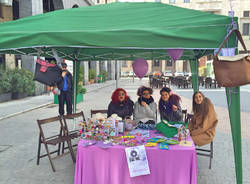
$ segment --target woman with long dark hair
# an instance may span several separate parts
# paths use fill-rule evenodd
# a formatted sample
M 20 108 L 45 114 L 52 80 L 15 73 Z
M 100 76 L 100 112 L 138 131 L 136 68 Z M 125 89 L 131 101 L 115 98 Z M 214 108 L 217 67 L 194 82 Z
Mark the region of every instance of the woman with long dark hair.
M 201 146 L 210 143 L 213 139 L 215 135 L 216 128 L 218 121 L 217 116 L 212 103 L 209 99 L 205 97 L 203 93 L 202 93 L 198 91 L 194 93 L 193 98 L 193 111 L 194 115 L 191 119 L 188 125 L 189 131 L 190 129 L 190 134 L 193 140 L 196 145 Z
M 123 119 L 127 118 L 125 117 L 130 117 L 133 113 L 133 108 L 134 104 L 132 100 L 131 101 L 129 96 L 127 96 L 127 92 L 122 88 L 117 88 L 113 93 L 111 98 L 112 100 L 109 105 L 108 108 L 108 112 L 107 114 L 109 118 L 112 114 L 116 114 Z
M 135 103 L 134 114 L 135 119 L 139 125 L 142 124 L 154 124 L 156 123 L 156 119 L 157 105 L 154 101 L 153 97 L 151 96 L 153 92 L 152 88 L 143 86 L 138 89 L 137 94 L 139 97 L 137 102 Z
M 159 101 L 159 108 L 161 119 L 162 120 L 164 119 L 168 121 L 173 121 L 177 122 L 179 121 L 183 121 L 183 115 L 182 110 L 180 105 L 180 101 L 181 99 L 179 95 L 173 94 L 171 89 L 167 87 L 163 87 L 160 91 L 161 97 Z

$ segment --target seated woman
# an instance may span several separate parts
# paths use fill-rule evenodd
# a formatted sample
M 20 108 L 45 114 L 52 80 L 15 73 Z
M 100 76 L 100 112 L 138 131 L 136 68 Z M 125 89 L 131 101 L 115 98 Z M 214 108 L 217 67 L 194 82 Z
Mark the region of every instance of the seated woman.
M 153 90 L 152 89 L 148 87 L 143 86 L 138 89 L 137 94 L 139 96 L 138 100 L 135 104 L 134 111 L 134 117 L 137 123 L 139 123 L 139 129 L 140 127 L 141 129 L 140 124 L 154 124 L 156 123 L 156 119 L 157 105 L 154 101 L 153 97 L 151 96 L 153 92 Z
M 134 104 L 132 100 L 130 100 L 130 98 L 127 94 L 125 90 L 121 88 L 117 88 L 113 93 L 111 98 L 112 100 L 109 105 L 108 108 L 107 116 L 110 117 L 112 114 L 116 114 L 123 119 L 127 118 L 125 117 L 130 117 L 133 113 L 133 108 Z
M 204 96 L 204 94 L 198 91 L 194 93 L 193 98 L 193 111 L 194 115 L 191 119 L 188 125 L 189 131 L 190 129 L 190 134 L 193 140 L 196 145 L 201 146 L 210 143 L 213 139 L 215 135 L 216 128 L 218 121 L 216 113 L 214 109 L 214 107 L 210 100 Z
M 179 121 L 183 121 L 183 115 L 182 110 L 180 105 L 180 101 L 181 99 L 179 95 L 173 94 L 172 93 L 171 89 L 167 87 L 163 87 L 160 91 L 161 97 L 159 101 L 159 108 L 161 119 L 162 120 L 164 119 L 168 121 L 173 121 L 177 122 Z

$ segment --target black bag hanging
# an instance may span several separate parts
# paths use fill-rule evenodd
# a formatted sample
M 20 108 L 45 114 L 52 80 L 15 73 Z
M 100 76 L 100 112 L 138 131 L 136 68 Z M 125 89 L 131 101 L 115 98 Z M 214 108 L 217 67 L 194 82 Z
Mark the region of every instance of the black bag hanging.
M 37 59 L 36 64 L 34 79 L 32 79 L 42 83 L 46 85 L 53 86 L 61 79 L 61 74 L 62 72 L 59 66 L 55 64 L 53 64 L 41 59 Z

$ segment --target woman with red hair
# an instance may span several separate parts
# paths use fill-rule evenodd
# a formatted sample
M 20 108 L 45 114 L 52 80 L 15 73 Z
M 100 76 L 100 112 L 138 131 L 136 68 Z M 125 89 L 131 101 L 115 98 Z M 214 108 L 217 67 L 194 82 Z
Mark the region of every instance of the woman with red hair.
M 112 114 L 116 114 L 123 119 L 127 118 L 125 117 L 130 117 L 133 113 L 133 108 L 134 104 L 132 100 L 131 101 L 129 95 L 128 97 L 126 91 L 122 88 L 117 88 L 113 93 L 111 98 L 112 100 L 109 105 L 108 108 L 108 116 L 109 118 Z

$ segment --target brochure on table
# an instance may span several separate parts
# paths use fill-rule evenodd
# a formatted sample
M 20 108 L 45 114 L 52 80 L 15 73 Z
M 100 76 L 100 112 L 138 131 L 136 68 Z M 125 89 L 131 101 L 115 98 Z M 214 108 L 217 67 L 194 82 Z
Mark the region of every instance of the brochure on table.
M 137 176 L 150 174 L 149 165 L 148 166 L 148 161 L 145 149 L 145 146 L 141 145 L 141 146 L 130 147 L 125 149 L 128 166 L 130 175 L 130 177 L 135 177 Z

